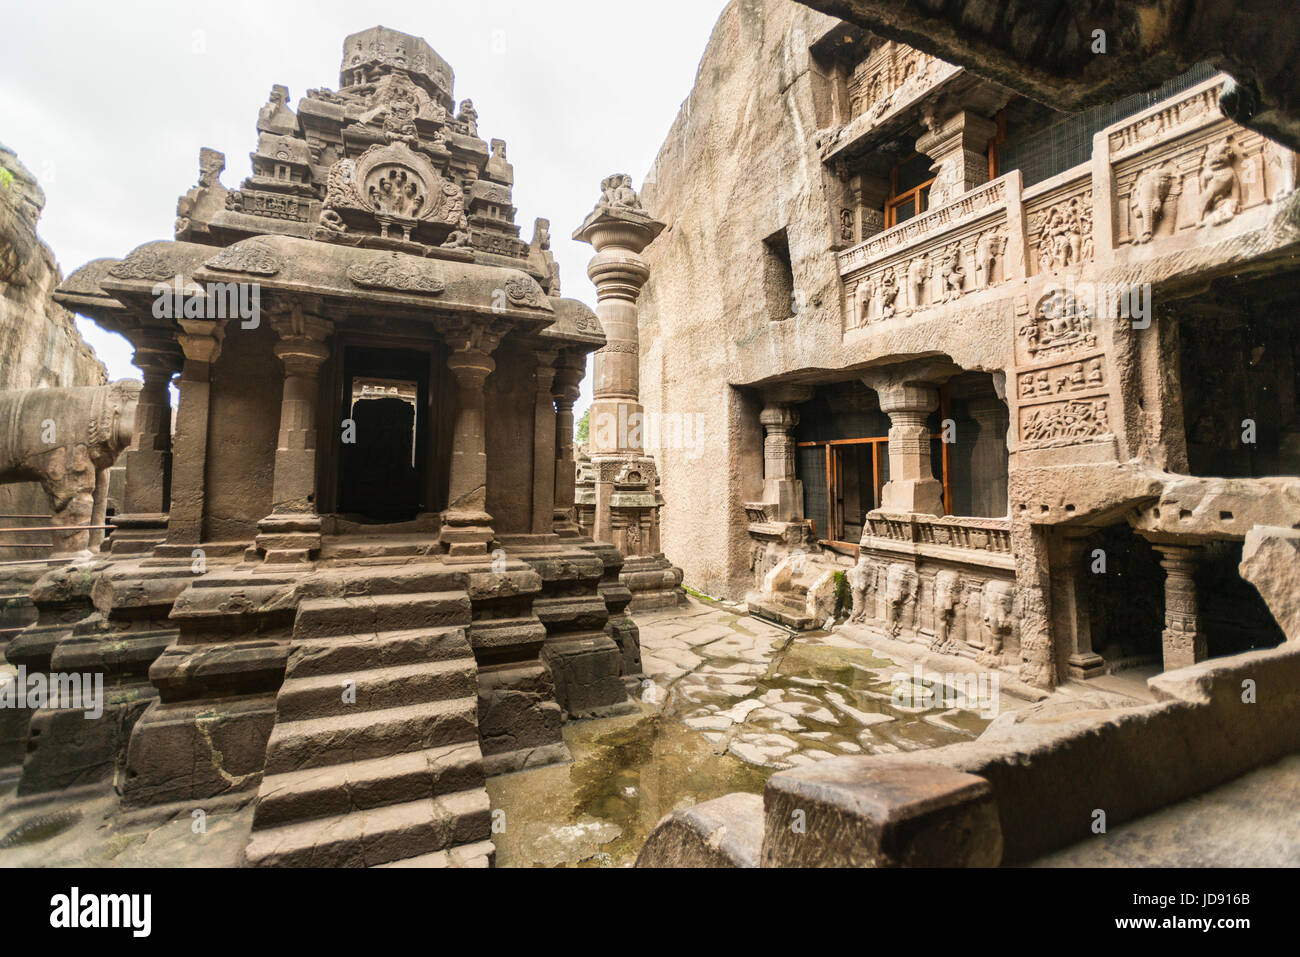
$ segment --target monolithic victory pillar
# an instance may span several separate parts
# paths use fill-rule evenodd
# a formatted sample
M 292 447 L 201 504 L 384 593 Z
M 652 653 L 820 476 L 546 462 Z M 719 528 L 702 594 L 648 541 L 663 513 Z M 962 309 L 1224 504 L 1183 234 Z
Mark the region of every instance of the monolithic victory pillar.
M 680 602 L 682 572 L 670 564 L 659 549 L 659 510 L 661 506 L 655 461 L 645 454 L 643 442 L 644 414 L 639 399 L 639 352 L 636 302 L 650 269 L 640 254 L 666 226 L 645 213 L 627 175 L 610 176 L 602 183 L 603 197 L 573 237 L 591 244 L 597 251 L 587 270 L 597 288 L 598 312 L 608 342 L 594 356 L 594 399 L 590 412 L 589 455 L 595 473 L 596 499 L 592 538 L 615 544 L 627 559 L 620 577 L 633 593 L 632 610 L 661 607 Z

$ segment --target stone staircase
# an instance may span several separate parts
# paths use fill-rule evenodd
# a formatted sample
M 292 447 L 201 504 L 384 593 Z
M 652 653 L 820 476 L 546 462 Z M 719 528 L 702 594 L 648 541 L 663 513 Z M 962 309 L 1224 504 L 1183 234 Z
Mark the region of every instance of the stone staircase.
M 277 710 L 245 859 L 252 866 L 491 866 L 490 813 L 478 736 L 477 669 L 468 634 L 472 615 L 466 590 L 390 592 L 380 586 L 350 597 L 305 597 L 297 608 L 292 649 L 276 704 Z

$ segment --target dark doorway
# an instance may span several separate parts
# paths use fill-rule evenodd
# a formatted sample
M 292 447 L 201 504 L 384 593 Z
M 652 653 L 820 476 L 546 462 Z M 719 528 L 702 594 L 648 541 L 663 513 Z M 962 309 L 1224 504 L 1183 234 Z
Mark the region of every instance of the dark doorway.
M 421 351 L 349 347 L 344 354 L 339 463 L 339 512 L 366 522 L 384 523 L 409 521 L 425 510 L 426 466 L 428 456 L 429 356 Z

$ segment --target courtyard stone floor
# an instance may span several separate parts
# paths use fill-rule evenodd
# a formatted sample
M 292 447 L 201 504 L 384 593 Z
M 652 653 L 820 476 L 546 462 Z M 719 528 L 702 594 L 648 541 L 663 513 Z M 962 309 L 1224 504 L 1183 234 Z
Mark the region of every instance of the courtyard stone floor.
M 972 710 L 896 703 L 893 691 L 911 681 L 918 662 L 929 672 L 944 670 L 921 646 L 905 646 L 859 628 L 796 634 L 745 614 L 738 606 L 693 600 L 679 609 L 638 614 L 645 674 L 635 714 L 568 723 L 563 732 L 574 762 L 499 776 L 486 784 L 492 802 L 497 866 L 631 867 L 650 830 L 669 812 L 738 791 L 760 793 L 774 771 L 846 754 L 880 754 L 925 749 L 975 738 L 992 718 Z M 12 780 L 0 783 L 0 866 L 235 866 L 248 839 L 253 807 L 211 812 L 199 823 L 188 808 L 163 821 L 132 821 L 117 814 L 117 800 L 110 788 L 38 802 L 16 799 Z M 1038 862 L 1048 866 L 1078 866 L 1294 863 L 1300 853 L 1300 835 L 1279 827 L 1300 784 L 1300 755 Z M 1145 699 L 1144 676 L 1122 674 L 1088 682 L 1086 693 Z M 1043 697 L 1010 681 L 1004 683 L 994 709 L 1006 713 Z
M 909 682 L 912 662 L 898 663 L 839 633 L 812 632 L 796 635 L 731 606 L 694 600 L 680 609 L 638 613 L 644 673 L 639 714 L 569 724 L 564 735 L 574 757 L 574 765 L 533 770 L 494 778 L 487 783 L 493 806 L 505 813 L 494 836 L 498 866 L 630 866 L 657 821 L 672 811 L 737 791 L 760 792 L 771 773 L 846 754 L 882 754 L 936 747 L 977 737 L 992 719 L 969 710 L 893 704 L 894 676 L 902 673 Z M 1030 703 L 1003 694 L 1001 709 Z

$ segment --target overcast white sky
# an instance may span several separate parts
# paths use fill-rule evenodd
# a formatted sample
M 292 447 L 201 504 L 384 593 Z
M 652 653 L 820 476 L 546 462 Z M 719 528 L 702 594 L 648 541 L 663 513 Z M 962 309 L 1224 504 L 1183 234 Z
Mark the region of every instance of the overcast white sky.
M 235 0 L 214 3 L 48 0 L 8 8 L 0 35 L 0 138 L 38 178 L 48 197 L 39 232 L 56 254 L 65 275 L 92 258 L 122 256 L 142 242 L 172 237 L 176 199 L 197 180 L 198 148 L 209 146 L 227 154 L 223 184 L 234 189 L 248 174 L 257 113 L 275 82 L 288 86 L 293 106 L 310 86 L 336 89 L 343 37 L 378 24 L 423 37 L 454 68 L 456 99 L 473 98 L 483 139 L 505 138 L 515 171 L 514 199 L 526 242 L 536 216 L 549 217 L 565 295 L 595 304 L 594 289 L 584 273 L 592 249 L 568 238 L 599 197 L 599 183 L 612 172 L 628 172 L 639 187 L 695 78 L 698 62 L 726 0 L 431 0 L 374 4 L 328 0 L 306 3 Z M 115 378 L 137 377 L 126 342 L 81 319 L 82 330 Z

